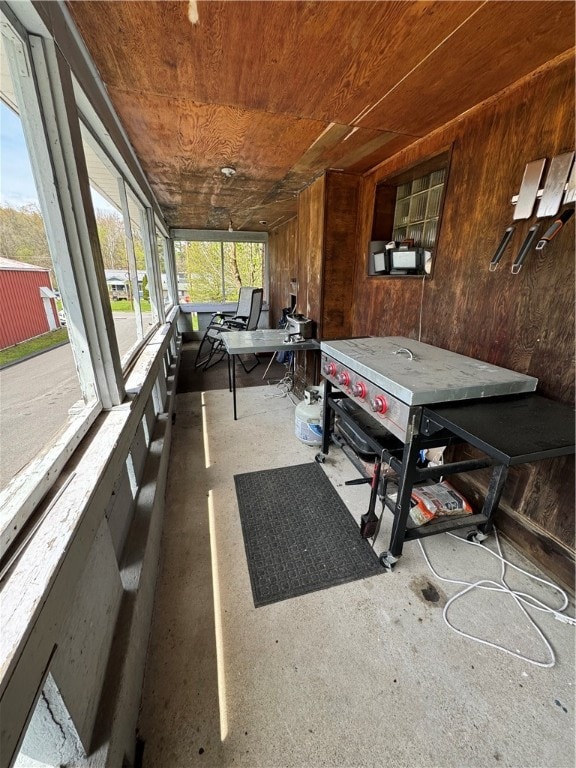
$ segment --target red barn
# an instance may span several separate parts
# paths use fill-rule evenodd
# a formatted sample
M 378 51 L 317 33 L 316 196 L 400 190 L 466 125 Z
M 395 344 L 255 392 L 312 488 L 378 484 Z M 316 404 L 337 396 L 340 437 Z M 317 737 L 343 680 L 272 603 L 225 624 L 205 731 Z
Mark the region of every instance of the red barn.
M 49 270 L 11 259 L 0 257 L 0 350 L 5 348 L 56 329 L 59 325 L 55 295 L 51 287 Z

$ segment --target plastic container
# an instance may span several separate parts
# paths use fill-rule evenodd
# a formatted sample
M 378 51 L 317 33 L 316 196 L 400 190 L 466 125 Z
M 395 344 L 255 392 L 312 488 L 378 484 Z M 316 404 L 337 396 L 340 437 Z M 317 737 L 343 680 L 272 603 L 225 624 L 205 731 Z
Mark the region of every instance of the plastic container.
M 305 391 L 305 395 L 304 400 L 297 405 L 295 411 L 295 435 L 302 442 L 311 446 L 317 446 L 322 444 L 322 396 L 320 387 L 308 387 Z

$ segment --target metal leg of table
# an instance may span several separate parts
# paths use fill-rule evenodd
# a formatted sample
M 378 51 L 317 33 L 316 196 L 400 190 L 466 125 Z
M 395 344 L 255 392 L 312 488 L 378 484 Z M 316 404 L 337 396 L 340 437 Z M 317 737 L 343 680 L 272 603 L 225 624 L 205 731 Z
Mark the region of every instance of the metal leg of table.
M 332 386 L 330 381 L 326 379 L 325 382 L 323 410 L 322 435 L 322 453 L 324 456 L 328 455 L 332 428 L 332 422 L 333 414 L 329 404 L 330 395 L 332 391 Z
M 270 368 L 276 357 L 277 354 L 278 353 L 274 352 L 271 357 L 267 367 L 262 377 L 263 381 L 266 377 Z
M 508 467 L 504 465 L 496 465 L 493 470 L 482 510 L 482 514 L 487 518 L 486 522 L 479 525 L 477 529 L 486 534 L 491 532 L 493 528 L 493 519 L 498 508 L 499 503 L 508 473 Z
M 232 368 L 232 384 L 233 404 L 233 408 L 234 420 L 237 420 L 237 414 L 236 391 L 236 355 L 231 355 L 232 360 L 231 364 Z
M 386 566 L 391 567 L 401 555 L 405 536 L 406 527 L 411 506 L 411 495 L 414 483 L 417 477 L 417 470 L 416 465 L 421 443 L 415 435 L 404 447 L 401 470 L 398 480 L 398 490 L 391 536 L 388 552 L 383 553 L 380 558 L 382 564 Z

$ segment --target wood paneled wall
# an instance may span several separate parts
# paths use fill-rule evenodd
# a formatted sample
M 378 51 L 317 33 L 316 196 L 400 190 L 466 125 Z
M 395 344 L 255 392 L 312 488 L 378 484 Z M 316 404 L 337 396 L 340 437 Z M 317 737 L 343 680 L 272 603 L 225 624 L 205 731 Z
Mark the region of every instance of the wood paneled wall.
M 358 204 L 361 180 L 359 176 L 337 172 L 327 172 L 302 192 L 298 202 L 298 217 L 271 234 L 269 242 L 272 317 L 275 323 L 280 315 L 280 310 L 288 301 L 290 276 L 296 275 L 298 280 L 296 310 L 313 320 L 318 338 L 328 339 L 349 336 L 352 331 L 352 312 L 353 284 L 356 266 Z
M 269 242 L 271 289 L 270 294 L 272 307 L 270 314 L 275 326 L 280 318 L 282 308 L 289 305 L 291 278 L 296 277 L 296 302 L 295 311 L 313 319 L 317 333 L 320 314 L 322 280 L 322 260 L 325 180 L 321 177 L 303 191 L 298 200 L 298 217 L 287 223 L 270 235 Z M 297 396 L 303 397 L 305 387 L 318 381 L 317 361 L 315 353 L 301 353 L 296 356 L 294 391 Z
M 519 222 L 513 242 L 496 272 L 489 272 L 488 265 L 505 229 L 512 221 L 511 197 L 518 192 L 525 164 L 534 158 L 551 157 L 574 147 L 574 75 L 570 61 L 528 80 L 504 98 L 403 151 L 364 179 L 355 294 L 353 333 L 402 334 L 416 337 L 422 307 L 422 341 L 474 356 L 488 356 L 491 362 L 540 377 L 541 393 L 568 402 L 574 395 L 574 370 L 572 362 L 574 332 L 574 219 L 545 250 L 530 253 L 520 274 L 511 275 L 510 264 L 533 220 Z M 432 279 L 420 280 L 367 276 L 367 249 L 371 231 L 375 184 L 451 145 L 453 149 L 444 210 Z
M 317 331 L 321 318 L 321 300 L 323 261 L 325 198 L 325 176 L 321 176 L 299 195 L 298 206 L 298 233 L 297 238 L 298 270 L 297 311 L 312 319 L 316 324 Z
M 574 147 L 574 74 L 571 58 L 553 63 L 524 79 L 501 95 L 398 153 L 354 184 L 349 174 L 334 188 L 331 172 L 300 194 L 297 220 L 275 236 L 278 246 L 297 231 L 298 310 L 320 322 L 321 338 L 369 335 L 402 335 L 538 377 L 540 394 L 565 403 L 573 403 L 575 378 L 574 355 L 574 218 L 543 252 L 531 251 L 519 275 L 511 275 L 510 266 L 533 219 L 518 223 L 514 239 L 495 272 L 488 271 L 489 262 L 513 214 L 510 198 L 518 192 L 526 162 L 543 157 L 550 158 Z M 374 203 L 377 184 L 449 149 L 451 156 L 444 207 L 432 278 L 427 279 L 367 276 L 368 245 L 373 229 Z M 531 557 L 574 589 L 574 459 L 570 457 L 512 468 L 502 502 L 499 525 Z M 473 502 L 479 503 L 486 489 L 487 474 L 473 473 L 458 478 Z M 338 250 L 337 258 L 332 262 L 330 235 L 348 240 L 355 232 L 355 272 L 353 280 L 344 254 L 348 245 Z M 272 263 L 273 283 L 281 283 L 284 258 L 295 258 L 289 243 L 286 255 L 278 250 Z M 349 213 L 358 195 L 358 219 Z
M 282 308 L 290 306 L 290 281 L 298 276 L 297 233 L 298 220 L 294 218 L 281 227 L 270 233 L 268 246 L 269 256 L 269 299 L 270 311 L 269 316 L 271 328 L 276 328 L 281 317 Z
M 326 176 L 324 243 L 322 286 L 322 304 L 319 331 L 319 337 L 325 340 L 352 336 L 352 289 L 355 271 L 355 255 L 358 236 L 357 223 L 359 192 L 361 180 L 358 176 L 342 173 L 328 172 Z
M 298 199 L 298 217 L 270 235 L 269 245 L 271 286 L 270 291 L 272 324 L 277 325 L 282 307 L 287 305 L 291 277 L 297 275 L 297 291 L 296 310 L 313 320 L 316 337 L 326 339 L 351 336 L 352 323 L 352 304 L 357 236 L 358 205 L 361 176 L 329 171 L 304 190 Z M 296 374 L 296 390 L 301 391 L 307 384 L 318 383 L 319 376 L 317 355 L 311 354 L 299 356 Z
M 507 250 L 496 273 L 487 268 L 506 227 L 512 222 L 513 208 L 509 199 L 518 192 L 526 162 L 539 158 L 550 158 L 574 147 L 574 73 L 571 60 L 549 67 L 525 80 L 494 101 L 399 153 L 364 179 L 360 208 L 361 217 L 354 299 L 353 335 L 404 335 L 431 344 L 538 377 L 538 392 L 557 401 L 574 402 L 574 218 L 543 252 L 531 251 L 519 275 L 511 275 L 510 266 L 533 219 L 519 223 L 511 247 Z M 367 277 L 367 249 L 371 234 L 376 184 L 449 147 L 453 148 L 444 208 L 432 279 Z M 503 504 L 502 526 L 562 580 L 573 580 L 574 524 L 574 460 L 570 457 L 516 468 L 512 473 Z M 467 478 L 471 494 L 484 490 L 485 478 L 475 473 Z M 528 538 L 527 529 L 538 535 Z

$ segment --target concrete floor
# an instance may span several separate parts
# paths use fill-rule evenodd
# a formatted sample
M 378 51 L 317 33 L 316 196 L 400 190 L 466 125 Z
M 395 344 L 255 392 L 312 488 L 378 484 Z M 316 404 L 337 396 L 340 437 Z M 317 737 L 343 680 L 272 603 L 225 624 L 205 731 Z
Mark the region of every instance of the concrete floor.
M 407 543 L 395 571 L 254 609 L 234 486 L 233 474 L 312 461 L 317 449 L 301 444 L 294 436 L 294 405 L 288 398 L 273 398 L 274 386 L 238 390 L 239 420 L 233 422 L 231 396 L 227 391 L 178 394 L 167 496 L 164 537 L 139 729 L 144 744 L 144 768 L 248 766 L 252 768 L 293 768 L 371 766 L 497 766 L 567 768 L 574 766 L 575 629 L 539 613 L 536 618 L 558 655 L 554 669 L 542 669 L 457 635 L 442 621 L 443 604 L 459 588 L 432 577 L 416 541 Z M 460 627 L 543 661 L 547 652 L 509 596 L 475 590 L 453 606 L 452 619 Z M 499 577 L 499 564 L 485 553 L 443 535 L 425 539 L 425 548 L 442 575 L 469 580 Z M 359 475 L 339 449 L 333 449 L 324 468 L 357 520 L 367 508 L 369 486 L 343 486 L 344 481 Z M 549 588 L 527 585 L 524 577 L 512 575 L 508 583 L 553 602 Z M 388 513 L 377 544 L 377 552 L 387 549 L 391 517 Z M 536 570 L 504 542 L 505 555 L 532 571 Z

